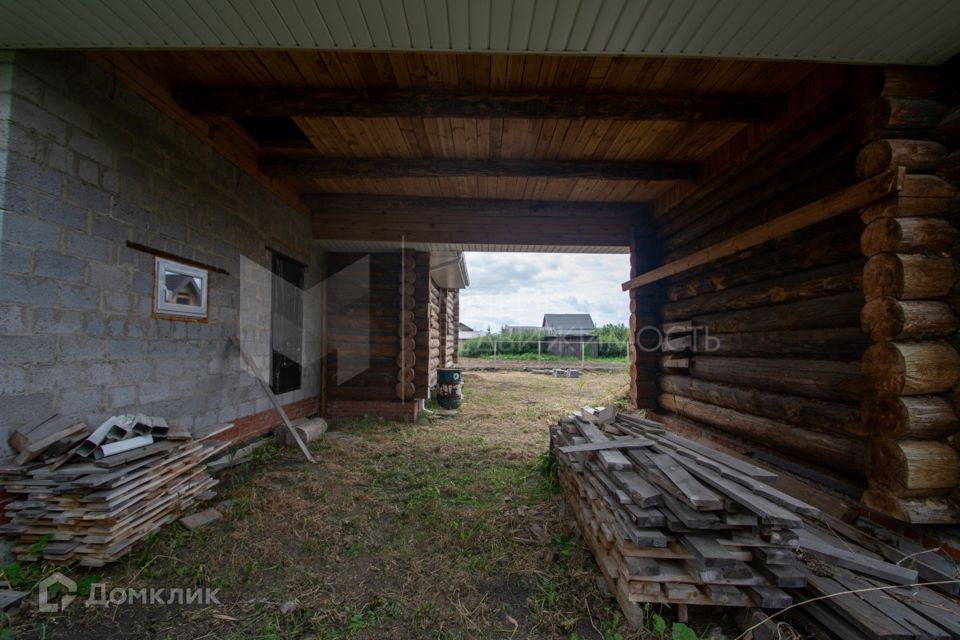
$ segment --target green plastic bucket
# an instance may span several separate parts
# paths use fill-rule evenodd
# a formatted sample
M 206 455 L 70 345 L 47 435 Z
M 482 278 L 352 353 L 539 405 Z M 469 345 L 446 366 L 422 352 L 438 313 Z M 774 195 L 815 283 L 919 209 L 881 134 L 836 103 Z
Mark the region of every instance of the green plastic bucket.
M 438 376 L 438 393 L 437 397 L 438 403 L 442 408 L 450 410 L 456 409 L 460 407 L 462 403 L 462 370 L 455 368 L 441 368 L 437 370 Z

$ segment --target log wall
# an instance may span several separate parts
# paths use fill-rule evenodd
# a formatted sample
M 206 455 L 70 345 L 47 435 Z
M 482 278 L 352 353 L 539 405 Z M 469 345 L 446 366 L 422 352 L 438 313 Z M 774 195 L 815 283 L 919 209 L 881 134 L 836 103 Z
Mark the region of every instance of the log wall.
M 867 446 L 858 412 L 864 389 L 859 359 L 871 342 L 859 329 L 865 259 L 858 245 L 863 226 L 852 211 L 661 281 L 658 317 L 662 338 L 657 403 L 665 414 L 677 414 L 738 437 L 746 442 L 862 482 Z M 756 155 L 741 161 L 742 170 L 721 180 L 706 181 L 708 190 L 656 212 L 662 263 L 683 258 L 857 183 L 854 160 L 864 140 L 866 125 L 859 122 L 866 80 L 835 83 L 828 98 L 776 133 L 777 144 L 764 146 Z
M 451 367 L 456 364 L 457 358 L 459 315 L 459 289 L 440 289 L 439 342 L 440 367 Z
M 879 174 L 898 169 L 901 188 L 895 195 L 661 281 L 630 293 L 634 329 L 648 318 L 650 305 L 637 305 L 636 299 L 659 299 L 656 316 L 662 333 L 657 402 L 661 410 L 731 434 L 750 444 L 863 483 L 867 506 L 909 522 L 957 522 L 960 473 L 957 407 L 960 355 L 957 351 L 960 306 L 957 178 L 958 112 L 947 109 L 929 72 L 865 70 L 816 107 L 791 134 L 789 127 L 778 134 L 780 145 L 744 163 L 744 171 L 713 184 L 708 191 L 657 210 L 659 264 L 680 259 Z M 639 389 L 649 376 L 633 356 L 633 387 Z
M 429 293 L 429 254 L 410 251 L 375 253 L 325 253 L 326 291 L 326 315 L 325 394 L 333 413 L 345 415 L 382 414 L 386 412 L 393 416 L 408 415 L 409 411 L 387 411 L 384 407 L 415 404 L 413 400 L 427 397 L 429 358 L 421 354 L 429 345 L 427 297 Z

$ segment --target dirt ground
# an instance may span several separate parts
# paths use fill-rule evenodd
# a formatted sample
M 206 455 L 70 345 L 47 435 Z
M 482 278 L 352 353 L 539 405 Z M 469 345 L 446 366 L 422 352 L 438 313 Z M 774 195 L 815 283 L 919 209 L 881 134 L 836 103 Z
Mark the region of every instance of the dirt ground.
M 117 564 L 95 572 L 69 567 L 72 577 L 106 581 L 107 588 L 218 587 L 219 606 L 134 605 L 86 608 L 79 601 L 60 614 L 38 614 L 34 597 L 12 621 L 0 622 L 0 638 L 228 638 L 374 639 L 387 638 L 545 638 L 623 640 L 638 637 L 661 637 L 650 630 L 628 631 L 614 602 L 599 591 L 595 564 L 563 512 L 562 499 L 539 467 L 548 443 L 547 426 L 582 404 L 611 402 L 625 392 L 624 372 L 591 372 L 578 379 L 560 379 L 520 372 L 498 371 L 465 374 L 465 405 L 456 417 L 423 420 L 416 424 L 363 420 L 335 425 L 314 449 L 320 464 L 307 465 L 295 449 L 261 448 L 264 454 L 224 476 L 216 501 L 228 500 L 225 519 L 192 533 L 173 524 Z M 47 575 L 53 567 L 32 567 L 38 575 Z

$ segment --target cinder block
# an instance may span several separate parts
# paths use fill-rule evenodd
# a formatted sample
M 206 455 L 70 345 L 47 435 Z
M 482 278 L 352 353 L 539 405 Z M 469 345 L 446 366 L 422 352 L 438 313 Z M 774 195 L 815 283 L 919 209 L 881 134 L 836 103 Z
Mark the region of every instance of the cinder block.
M 53 308 L 40 308 L 34 310 L 32 314 L 33 318 L 32 326 L 35 334 L 51 334 L 58 335 L 68 334 L 72 335 L 81 333 L 84 327 L 83 314 L 78 311 L 65 310 Z
M 58 409 L 60 414 L 86 420 L 88 413 L 104 411 L 104 390 L 102 386 L 78 387 L 69 386 L 64 389 L 58 401 Z
M 88 217 L 87 211 L 80 207 L 65 202 L 60 198 L 41 193 L 39 197 L 38 206 L 39 217 L 43 220 L 82 231 L 87 231 Z
M 46 279 L 0 273 L 0 302 L 13 302 L 28 305 L 37 305 L 42 304 L 50 306 L 55 305 L 59 291 L 59 284 L 55 281 Z
M 99 305 L 99 296 L 100 290 L 92 286 L 81 286 L 65 284 L 59 285 L 59 293 L 58 304 L 63 308 L 85 310 L 90 311 L 98 309 Z
M 14 244 L 0 243 L 0 272 L 11 274 L 30 274 L 33 270 L 33 250 L 27 247 L 22 247 Z
M 138 389 L 139 400 L 144 403 L 155 402 L 168 399 L 170 395 L 170 388 L 168 382 L 145 382 L 137 385 Z
M 75 130 L 71 132 L 69 139 L 69 147 L 77 153 L 93 160 L 103 165 L 112 166 L 114 160 L 111 148 L 99 140 L 83 131 Z
M 121 291 L 129 291 L 131 279 L 129 270 L 126 266 L 96 263 L 90 263 L 89 272 L 89 284 L 104 290 Z
M 34 275 L 42 277 L 51 278 L 61 282 L 82 283 L 86 278 L 86 262 L 78 258 L 47 252 L 38 252 L 35 257 Z
M 109 240 L 82 232 L 70 230 L 63 230 L 63 236 L 64 240 L 63 249 L 64 254 L 96 262 L 107 262 L 111 259 L 112 251 L 116 245 Z
M 0 394 L 19 394 L 26 393 L 27 389 L 28 378 L 27 371 L 23 367 L 17 366 L 0 365 Z
M 107 408 L 108 412 L 116 411 L 117 409 L 134 405 L 137 403 L 137 389 L 136 385 L 126 385 L 110 387 L 108 391 L 108 401 Z
M 17 214 L 7 212 L 2 215 L 4 245 L 10 243 L 22 246 L 49 251 L 58 251 L 61 230 L 58 225 Z
M 134 338 L 116 338 L 107 340 L 107 354 L 109 358 L 116 360 L 135 360 L 143 357 L 144 345 L 142 340 Z
M 24 307 L 16 304 L 0 304 L 0 334 L 5 335 L 14 335 L 26 332 L 27 326 L 24 316 Z
M 88 385 L 110 385 L 115 382 L 114 365 L 109 362 L 103 362 L 101 363 L 94 363 L 86 367 L 85 379 Z

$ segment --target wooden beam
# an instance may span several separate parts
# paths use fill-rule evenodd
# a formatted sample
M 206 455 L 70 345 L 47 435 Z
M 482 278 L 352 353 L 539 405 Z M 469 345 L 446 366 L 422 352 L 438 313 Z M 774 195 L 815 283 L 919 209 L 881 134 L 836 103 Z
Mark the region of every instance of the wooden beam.
M 640 287 L 736 253 L 822 221 L 883 199 L 901 189 L 905 173 L 902 168 L 891 170 L 809 204 L 784 215 L 750 229 L 733 237 L 642 274 L 622 284 L 622 289 L 626 291 Z
M 693 163 L 653 162 L 619 162 L 576 160 L 522 160 L 438 158 L 431 159 L 409 158 L 376 158 L 275 156 L 262 158 L 258 166 L 264 174 L 275 178 L 290 179 L 353 178 L 463 177 L 475 176 L 569 178 L 654 181 L 665 180 L 694 180 L 699 166 Z
M 489 118 L 640 120 L 696 122 L 773 122 L 781 113 L 781 102 L 778 98 L 746 96 L 707 96 L 693 97 L 574 93 L 500 92 L 471 92 L 467 93 L 387 90 L 383 91 L 350 91 L 297 87 L 183 87 L 174 88 L 173 96 L 178 104 L 196 116 L 293 116 L 316 117 L 426 117 Z
M 408 242 L 456 242 L 486 244 L 594 246 L 612 247 L 627 246 L 634 228 L 649 229 L 649 206 L 642 203 L 551 202 L 537 201 L 350 195 L 305 194 L 303 202 L 314 214 L 314 238 L 347 240 L 398 241 L 403 234 Z

